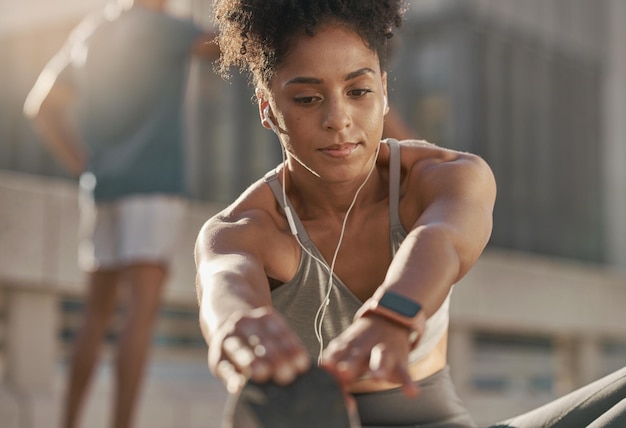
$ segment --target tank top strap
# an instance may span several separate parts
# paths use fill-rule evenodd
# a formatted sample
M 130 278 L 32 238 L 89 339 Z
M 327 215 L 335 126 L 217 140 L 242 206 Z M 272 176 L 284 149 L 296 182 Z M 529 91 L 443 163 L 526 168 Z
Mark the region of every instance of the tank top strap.
M 399 228 L 403 229 L 399 215 L 399 202 L 400 180 L 401 171 L 400 154 L 400 149 L 399 142 L 395 139 L 388 139 L 387 141 L 390 150 L 389 171 L 389 206 L 390 226 L 391 230 L 399 227 Z
M 401 234 L 405 231 L 401 223 L 399 215 L 399 201 L 400 179 L 401 168 L 400 167 L 400 149 L 399 142 L 395 139 L 387 139 L 386 141 L 390 149 L 389 172 L 389 203 L 390 231 L 398 230 Z M 281 183 L 278 178 L 278 167 L 265 174 L 265 180 L 274 194 L 276 200 L 283 210 L 285 210 L 285 200 Z M 299 238 L 302 243 L 310 242 L 310 238 L 287 197 L 286 202 L 290 209 L 293 215 L 293 219 L 297 229 Z M 392 254 L 395 254 L 395 249 L 392 244 Z
M 293 219 L 297 230 L 299 240 L 304 244 L 310 242 L 310 239 L 304 227 L 291 204 L 288 198 L 284 198 L 282 185 L 278 178 L 278 168 L 275 168 L 267 173 L 264 178 L 266 183 L 268 184 L 277 202 L 285 212 L 285 200 L 293 215 Z

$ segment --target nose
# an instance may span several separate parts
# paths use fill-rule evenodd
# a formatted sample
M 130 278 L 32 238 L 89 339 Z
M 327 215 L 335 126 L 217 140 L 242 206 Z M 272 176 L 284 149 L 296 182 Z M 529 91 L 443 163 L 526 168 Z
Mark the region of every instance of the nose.
M 343 100 L 334 98 L 336 99 L 329 99 L 326 104 L 323 123 L 323 129 L 331 131 L 338 131 L 350 126 L 351 124 L 351 119 L 349 107 Z

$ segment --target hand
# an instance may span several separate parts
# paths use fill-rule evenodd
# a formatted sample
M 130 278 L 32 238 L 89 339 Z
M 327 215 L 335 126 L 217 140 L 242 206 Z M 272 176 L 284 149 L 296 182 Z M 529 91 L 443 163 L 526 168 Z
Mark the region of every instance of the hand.
M 290 328 L 281 316 L 270 307 L 263 307 L 240 313 L 235 313 L 216 333 L 210 342 L 208 359 L 211 371 L 223 381 L 230 393 L 237 393 L 249 378 L 257 382 L 265 382 L 271 380 L 279 384 L 288 384 L 310 367 L 310 358 L 297 336 Z
M 360 377 L 367 374 L 374 379 L 400 384 L 405 394 L 410 397 L 416 396 L 418 391 L 408 372 L 409 337 L 409 331 L 405 328 L 382 317 L 375 315 L 369 315 L 358 319 L 343 333 L 331 342 L 324 352 L 322 366 L 334 374 L 340 383 L 346 388 Z

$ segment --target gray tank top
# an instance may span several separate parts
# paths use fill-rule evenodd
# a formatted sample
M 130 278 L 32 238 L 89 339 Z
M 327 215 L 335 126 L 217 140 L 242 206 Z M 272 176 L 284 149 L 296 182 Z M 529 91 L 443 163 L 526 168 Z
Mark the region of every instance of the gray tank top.
M 309 255 L 306 251 L 302 251 L 301 259 L 295 277 L 271 291 L 273 306 L 284 316 L 292 328 L 296 331 L 312 358 L 316 359 L 320 352 L 321 346 L 316 336 L 316 314 L 326 295 L 330 270 L 326 263 L 322 264 Z M 356 312 L 363 304 L 334 273 L 333 284 L 325 314 L 322 327 L 322 334 L 324 347 L 350 325 Z M 390 242 L 393 257 L 407 234 L 400 221 L 398 212 L 400 175 L 400 147 L 396 140 L 389 139 L 382 141 L 390 146 L 390 187 L 389 192 Z M 427 321 L 425 333 L 418 346 L 409 356 L 409 364 L 419 361 L 430 353 L 448 328 L 449 314 L 450 291 L 442 305 Z M 325 260 L 311 240 L 288 199 L 287 201 L 293 215 L 301 244 L 319 259 Z M 268 172 L 265 178 L 280 206 L 284 209 L 284 201 L 282 187 L 278 179 L 278 169 Z

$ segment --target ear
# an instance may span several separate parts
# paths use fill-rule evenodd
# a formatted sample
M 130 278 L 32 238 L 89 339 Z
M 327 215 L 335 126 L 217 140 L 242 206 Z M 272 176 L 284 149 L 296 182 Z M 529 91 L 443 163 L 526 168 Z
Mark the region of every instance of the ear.
M 261 122 L 262 126 L 266 128 L 271 130 L 271 127 L 266 118 L 265 113 L 266 109 L 271 109 L 269 101 L 265 96 L 261 89 L 257 88 L 255 91 L 258 106 L 259 110 L 259 115 Z

